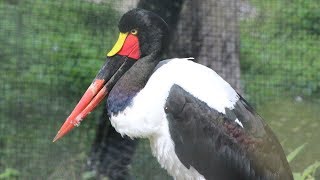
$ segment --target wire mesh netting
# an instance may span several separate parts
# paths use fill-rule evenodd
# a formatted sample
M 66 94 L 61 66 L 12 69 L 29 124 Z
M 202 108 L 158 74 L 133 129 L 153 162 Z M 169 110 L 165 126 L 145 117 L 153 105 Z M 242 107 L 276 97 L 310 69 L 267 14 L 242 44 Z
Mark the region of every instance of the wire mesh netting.
M 151 0 L 131 1 L 76 0 L 72 1 L 22 0 L 2 0 L 0 4 L 0 88 L 1 92 L 0 105 L 0 179 L 89 179 L 96 176 L 85 169 L 89 152 L 95 136 L 97 123 L 104 105 L 94 112 L 74 131 L 62 140 L 56 143 L 51 142 L 55 134 L 99 69 L 104 62 L 107 49 L 112 47 L 118 35 L 117 23 L 123 13 L 136 6 L 147 7 L 162 14 L 172 28 L 173 40 L 165 56 L 170 57 L 188 57 L 192 56 L 201 57 L 199 62 L 214 69 L 225 78 L 249 100 L 274 131 L 280 140 L 286 153 L 290 153 L 297 147 L 306 143 L 305 147 L 290 164 L 293 172 L 301 172 L 310 165 L 320 160 L 319 128 L 320 88 L 320 20 L 319 2 L 315 0 L 306 1 L 302 0 L 260 1 L 230 0 L 181 1 L 183 0 L 156 2 Z M 130 175 L 136 179 L 170 179 L 153 158 L 147 140 L 142 140 L 139 144 L 129 169 Z M 166 16 L 161 6 L 176 12 Z

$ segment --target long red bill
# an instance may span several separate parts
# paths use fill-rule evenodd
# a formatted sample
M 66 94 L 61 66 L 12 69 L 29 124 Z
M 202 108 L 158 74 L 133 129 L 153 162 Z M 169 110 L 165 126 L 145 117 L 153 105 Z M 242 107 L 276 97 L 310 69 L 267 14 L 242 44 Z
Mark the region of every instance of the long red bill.
M 86 91 L 72 112 L 66 120 L 64 124 L 62 126 L 53 140 L 54 143 L 56 141 L 65 135 L 72 130 L 75 126 L 79 126 L 80 122 L 101 102 L 107 94 L 107 89 L 105 85 L 104 87 L 105 81 L 106 80 L 100 79 L 95 79 L 93 82 Z
M 54 142 L 61 138 L 69 132 L 76 126 L 78 126 L 83 119 L 105 98 L 108 92 L 114 85 L 118 80 L 140 57 L 140 50 L 138 37 L 134 35 L 127 33 L 120 33 L 118 40 L 112 49 L 108 54 L 107 60 L 104 66 L 100 70 L 93 82 L 86 91 L 72 112 L 66 120 L 62 126 L 53 140 Z M 119 56 L 114 56 L 117 54 Z

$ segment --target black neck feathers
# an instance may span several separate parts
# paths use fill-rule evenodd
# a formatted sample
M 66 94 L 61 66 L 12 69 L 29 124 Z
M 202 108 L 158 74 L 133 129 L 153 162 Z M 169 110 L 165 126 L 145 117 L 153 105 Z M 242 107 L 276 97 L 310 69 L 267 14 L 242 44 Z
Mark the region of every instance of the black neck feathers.
M 115 115 L 122 111 L 127 107 L 131 105 L 134 97 L 139 93 L 141 89 L 143 89 L 152 74 L 154 69 L 158 63 L 157 57 L 158 59 L 160 54 L 155 52 L 138 60 L 119 80 L 116 84 L 112 89 L 107 100 L 107 107 L 109 115 Z

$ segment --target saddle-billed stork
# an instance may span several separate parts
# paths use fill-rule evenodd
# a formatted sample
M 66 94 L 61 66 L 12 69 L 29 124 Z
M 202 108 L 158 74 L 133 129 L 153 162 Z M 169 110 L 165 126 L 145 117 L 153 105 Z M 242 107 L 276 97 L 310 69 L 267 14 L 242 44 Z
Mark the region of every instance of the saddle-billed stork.
M 161 165 L 176 179 L 282 179 L 293 179 L 292 174 L 282 147 L 274 134 L 269 127 L 247 102 L 225 81 L 214 71 L 193 61 L 189 58 L 176 58 L 161 61 L 160 57 L 168 42 L 168 26 L 157 14 L 141 9 L 133 9 L 122 16 L 118 25 L 120 33 L 118 40 L 112 49 L 107 55 L 107 60 L 75 108 L 61 128 L 54 139 L 56 141 L 76 126 L 106 97 L 108 114 L 114 127 L 120 134 L 135 138 L 140 137 L 149 139 L 153 154 Z

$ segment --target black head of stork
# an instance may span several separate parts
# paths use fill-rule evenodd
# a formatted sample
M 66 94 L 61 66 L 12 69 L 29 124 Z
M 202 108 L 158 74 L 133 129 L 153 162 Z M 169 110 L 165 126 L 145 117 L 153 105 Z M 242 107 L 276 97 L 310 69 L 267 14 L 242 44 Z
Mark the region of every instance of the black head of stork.
M 138 137 L 148 138 L 154 155 L 158 161 L 169 173 L 177 179 L 293 179 L 291 171 L 280 143 L 269 127 L 247 102 L 225 81 L 211 69 L 184 58 L 182 59 L 177 58 L 160 61 L 160 56 L 167 43 L 168 35 L 168 26 L 160 17 L 153 13 L 142 9 L 135 9 L 124 14 L 119 23 L 120 36 L 118 40 L 108 55 L 106 62 L 75 108 L 67 119 L 54 139 L 56 141 L 80 123 L 99 103 L 103 99 L 107 96 L 107 106 L 111 123 L 119 133 L 133 138 Z
M 122 16 L 119 22 L 118 26 L 120 34 L 118 39 L 114 46 L 108 54 L 106 62 L 100 70 L 95 78 L 81 99 L 60 129 L 53 141 L 58 140 L 70 131 L 82 121 L 105 97 L 109 93 L 120 78 L 138 61 L 142 61 L 144 67 L 138 68 L 128 73 L 125 77 L 129 77 L 132 75 L 137 77 L 135 80 L 139 81 L 136 87 L 129 87 L 129 84 L 125 85 L 121 84 L 118 86 L 124 86 L 128 90 L 136 89 L 137 90 L 143 86 L 146 80 L 156 65 L 159 63 L 161 54 L 167 43 L 169 31 L 168 26 L 164 20 L 154 13 L 141 9 L 133 9 Z

